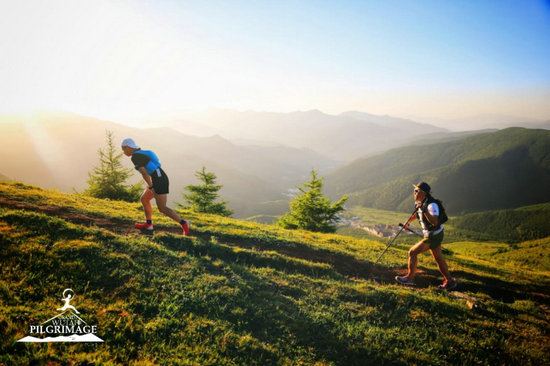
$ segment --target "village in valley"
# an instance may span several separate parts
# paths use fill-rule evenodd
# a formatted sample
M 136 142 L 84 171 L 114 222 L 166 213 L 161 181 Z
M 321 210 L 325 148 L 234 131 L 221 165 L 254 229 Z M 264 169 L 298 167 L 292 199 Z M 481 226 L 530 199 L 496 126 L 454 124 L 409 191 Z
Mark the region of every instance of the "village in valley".
M 400 229 L 399 225 L 377 224 L 368 226 L 364 224 L 360 218 L 356 217 L 354 217 L 347 219 L 349 218 L 342 219 L 341 224 L 348 225 L 353 228 L 363 230 L 370 234 L 381 238 L 385 238 L 394 236 Z

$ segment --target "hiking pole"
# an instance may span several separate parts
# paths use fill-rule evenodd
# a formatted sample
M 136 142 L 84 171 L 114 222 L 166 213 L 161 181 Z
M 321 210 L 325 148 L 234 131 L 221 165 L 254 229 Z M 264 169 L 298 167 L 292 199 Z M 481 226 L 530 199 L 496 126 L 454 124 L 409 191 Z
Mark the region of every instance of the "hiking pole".
M 405 225 L 401 226 L 401 228 L 397 233 L 391 240 L 385 249 L 378 258 L 373 265 L 373 266 L 377 264 L 382 257 L 393 243 L 395 240 L 405 228 L 413 219 L 415 214 L 416 214 L 416 209 L 415 209 L 408 220 L 407 221 Z
M 403 229 L 415 235 L 423 238 L 424 236 L 421 234 L 415 231 L 410 229 L 401 223 L 398 224 L 400 225 L 398 226 L 403 227 Z

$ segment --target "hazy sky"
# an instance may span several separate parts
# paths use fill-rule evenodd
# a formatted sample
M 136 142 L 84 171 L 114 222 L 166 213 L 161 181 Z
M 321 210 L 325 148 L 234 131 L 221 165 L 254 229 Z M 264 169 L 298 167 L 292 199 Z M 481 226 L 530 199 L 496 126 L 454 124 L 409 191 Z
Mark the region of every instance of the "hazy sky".
M 215 1 L 211 0 L 191 1 L 75 1 L 26 1 L 0 0 L 0 114 L 39 108 L 57 109 L 124 122 L 185 110 L 197 110 L 215 107 L 283 112 L 316 109 L 329 113 L 357 110 L 378 114 L 462 117 L 485 113 L 515 115 L 550 120 L 550 2 L 532 0 L 500 1 L 303 1 Z

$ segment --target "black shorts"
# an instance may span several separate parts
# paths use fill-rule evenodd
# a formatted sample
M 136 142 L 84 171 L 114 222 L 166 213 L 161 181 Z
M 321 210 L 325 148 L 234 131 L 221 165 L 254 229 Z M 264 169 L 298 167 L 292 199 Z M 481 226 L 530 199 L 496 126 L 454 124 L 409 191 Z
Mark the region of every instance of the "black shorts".
M 158 194 L 168 194 L 169 192 L 169 181 L 168 177 L 164 171 L 160 168 L 159 169 L 151 174 L 152 181 L 154 189 L 154 192 Z
M 440 246 L 442 242 L 444 237 L 443 230 L 441 232 L 428 238 L 424 238 L 421 242 L 426 243 L 430 245 L 429 247 L 430 249 L 434 249 Z

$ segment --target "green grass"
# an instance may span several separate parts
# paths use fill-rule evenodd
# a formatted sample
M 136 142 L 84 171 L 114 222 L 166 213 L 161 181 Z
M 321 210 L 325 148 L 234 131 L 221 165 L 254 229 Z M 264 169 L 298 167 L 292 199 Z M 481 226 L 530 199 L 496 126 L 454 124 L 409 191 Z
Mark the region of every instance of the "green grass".
M 538 247 L 548 247 L 548 240 L 518 244 L 517 252 L 500 250 L 510 247 L 504 244 L 454 243 L 446 245 L 454 253 L 447 258 L 451 269 L 463 283 L 464 291 L 484 302 L 482 310 L 470 310 L 464 301 L 436 290 L 440 277 L 430 256 L 422 256 L 420 263 L 426 285 L 416 290 L 395 286 L 387 276 L 375 281 L 369 273 L 369 265 L 385 247 L 384 243 L 336 235 L 284 230 L 276 227 L 214 216 L 181 213 L 192 220 L 193 237 L 185 238 L 168 231 L 176 225 L 156 213 L 153 220 L 163 229 L 151 236 L 142 236 L 124 228 L 142 216 L 138 204 L 109 201 L 45 190 L 16 183 L 0 183 L 0 198 L 26 207 L 0 208 L 0 365 L 62 364 L 148 365 L 159 364 L 208 365 L 314 365 L 417 364 L 548 364 L 550 360 L 547 257 L 530 270 L 527 258 Z M 25 335 L 30 324 L 50 318 L 59 305 L 61 292 L 70 286 L 77 295 L 73 303 L 89 323 L 98 325 L 98 336 L 106 341 L 102 344 L 23 344 L 14 342 Z M 399 241 L 384 257 L 380 271 L 389 274 L 405 265 L 408 246 Z M 107 229 L 85 223 L 90 218 L 104 218 L 106 223 L 117 223 Z M 526 266 L 517 268 L 514 261 Z
M 256 215 L 244 219 L 244 220 L 254 222 L 265 224 L 273 225 L 277 223 L 278 219 L 278 217 L 277 216 L 267 215 Z
M 497 210 L 471 214 L 456 218 L 454 221 L 456 228 L 471 233 L 470 237 L 489 238 L 497 240 L 505 241 L 509 243 L 517 243 L 528 240 L 533 240 L 543 238 L 550 236 L 550 203 L 544 203 L 535 205 L 522 207 L 512 210 Z
M 456 255 L 465 256 L 498 264 L 502 266 L 515 267 L 521 267 L 523 270 L 535 272 L 544 272 L 550 276 L 550 238 L 535 240 L 512 245 L 500 243 L 485 243 L 481 245 L 477 242 L 461 242 L 453 243 L 447 247 Z

